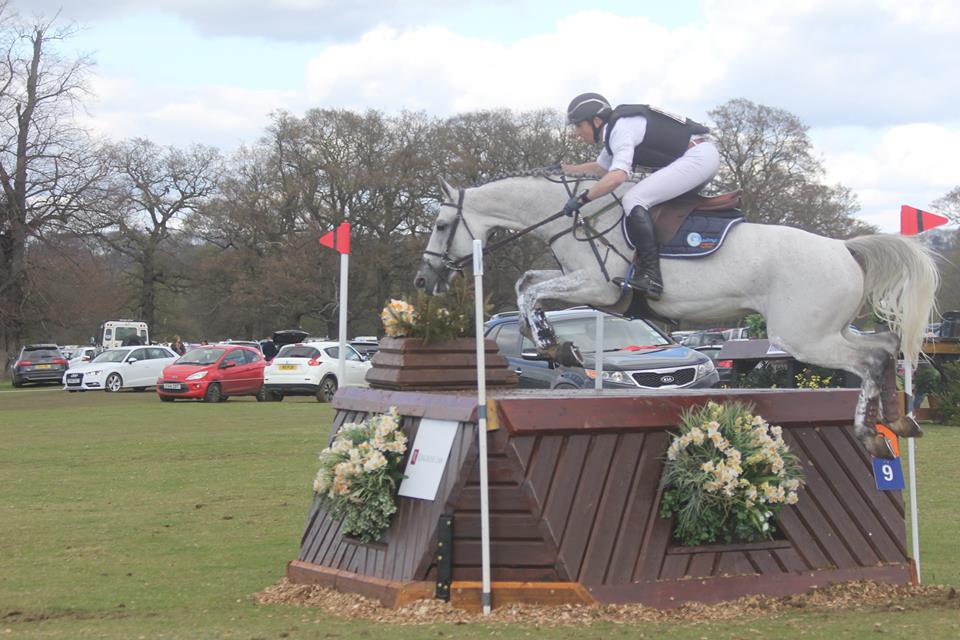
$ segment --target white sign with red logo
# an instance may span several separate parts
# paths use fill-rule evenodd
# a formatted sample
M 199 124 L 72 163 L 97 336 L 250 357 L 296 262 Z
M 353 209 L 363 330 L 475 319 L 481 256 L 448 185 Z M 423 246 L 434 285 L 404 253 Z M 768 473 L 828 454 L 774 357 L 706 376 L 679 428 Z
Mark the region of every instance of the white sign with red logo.
M 405 472 L 405 476 L 398 491 L 400 496 L 434 501 L 459 424 L 455 421 L 422 418 L 410 452 Z

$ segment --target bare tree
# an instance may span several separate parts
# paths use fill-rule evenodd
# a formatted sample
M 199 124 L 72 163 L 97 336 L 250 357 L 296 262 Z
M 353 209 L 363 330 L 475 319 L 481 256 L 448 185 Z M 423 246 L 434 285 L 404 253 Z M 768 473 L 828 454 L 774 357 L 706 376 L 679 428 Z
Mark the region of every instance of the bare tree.
M 171 240 L 185 222 L 214 192 L 221 165 L 220 154 L 216 149 L 197 145 L 185 150 L 172 147 L 161 147 L 145 139 L 135 139 L 109 146 L 104 150 L 104 162 L 111 173 L 99 184 L 95 197 L 87 198 L 86 215 L 77 226 L 81 232 L 96 235 L 103 244 L 128 258 L 135 269 L 132 275 L 136 297 L 135 309 L 142 321 L 154 326 L 157 316 L 159 287 L 177 289 L 181 278 L 176 255 L 168 250 Z
M 957 186 L 940 198 L 931 203 L 931 207 L 937 212 L 949 218 L 954 222 L 960 222 L 960 186 Z
M 876 231 L 873 227 L 852 217 L 859 207 L 855 197 L 846 187 L 822 184 L 824 169 L 814 154 L 807 127 L 797 116 L 781 109 L 757 104 L 745 99 L 734 99 L 709 112 L 715 123 L 712 128 L 721 154 L 721 168 L 715 183 L 721 190 L 743 189 L 743 211 L 751 222 L 792 225 L 813 232 L 836 237 L 846 237 Z
M 31 292 L 31 279 L 26 258 L 28 247 L 50 230 L 59 228 L 78 211 L 83 194 L 97 178 L 99 168 L 89 138 L 75 124 L 74 114 L 86 92 L 84 78 L 88 63 L 86 58 L 66 59 L 56 52 L 57 44 L 75 33 L 72 27 L 57 27 L 54 20 L 35 22 L 29 25 L 18 24 L 8 17 L 5 3 L 0 6 L 0 131 L 0 186 L 2 193 L 0 204 L 0 365 L 4 366 L 25 335 L 24 310 Z

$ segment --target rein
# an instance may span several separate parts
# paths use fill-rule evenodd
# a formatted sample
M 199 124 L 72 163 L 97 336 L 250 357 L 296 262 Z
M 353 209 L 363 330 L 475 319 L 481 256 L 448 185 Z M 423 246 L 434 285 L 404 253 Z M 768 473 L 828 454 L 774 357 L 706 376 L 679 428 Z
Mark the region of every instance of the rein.
M 589 243 L 604 275 L 609 282 L 610 278 L 605 267 L 605 260 L 600 257 L 594 241 L 598 241 L 606 247 L 608 255 L 612 251 L 630 264 L 631 259 L 626 257 L 604 237 L 620 223 L 615 223 L 605 230 L 599 231 L 593 228 L 588 219 L 577 212 L 573 220 L 571 227 L 552 236 L 547 242 L 550 247 L 558 239 L 567 234 L 573 234 L 575 239 Z M 462 223 L 472 241 L 476 239 L 463 214 L 464 189 L 459 187 L 457 204 L 442 202 L 440 206 L 455 208 L 457 214 L 452 224 L 443 253 L 425 250 L 423 254 L 439 258 L 447 269 L 460 272 L 472 259 L 471 255 L 455 258 L 450 257 L 450 252 L 458 227 Z M 490 244 L 483 248 L 483 255 L 493 252 L 535 230 L 564 216 L 565 212 L 561 209 L 548 217 L 513 233 L 508 236 Z M 589 218 L 594 218 L 622 203 L 614 196 L 613 201 L 591 214 Z M 561 180 L 569 195 L 579 187 L 579 179 L 575 182 L 572 191 L 566 178 Z M 577 237 L 576 231 L 581 225 L 588 232 L 585 237 Z

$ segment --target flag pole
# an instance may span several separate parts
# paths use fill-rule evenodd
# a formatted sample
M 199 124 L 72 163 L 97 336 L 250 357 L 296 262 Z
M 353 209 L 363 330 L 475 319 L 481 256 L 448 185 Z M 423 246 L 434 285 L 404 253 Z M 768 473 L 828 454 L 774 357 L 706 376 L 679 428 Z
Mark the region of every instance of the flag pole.
M 348 278 L 349 253 L 344 252 L 340 254 L 340 285 L 339 308 L 339 318 L 338 322 L 339 328 L 338 386 L 342 387 L 346 386 L 346 356 L 347 322 Z
M 473 243 L 473 268 L 474 280 L 477 380 L 478 449 L 479 455 L 481 524 L 482 604 L 484 615 L 489 615 L 491 611 L 490 556 L 488 476 L 487 445 L 486 393 L 485 382 L 485 344 L 483 332 L 483 253 L 481 240 L 475 239 Z

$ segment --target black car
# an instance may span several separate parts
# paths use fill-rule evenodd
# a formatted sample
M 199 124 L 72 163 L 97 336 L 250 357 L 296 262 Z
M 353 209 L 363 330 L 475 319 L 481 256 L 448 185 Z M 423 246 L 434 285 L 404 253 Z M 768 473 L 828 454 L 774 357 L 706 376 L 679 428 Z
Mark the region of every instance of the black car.
M 64 374 L 68 368 L 68 362 L 56 344 L 38 344 L 24 346 L 12 367 L 12 383 L 14 387 L 20 387 L 27 383 L 52 382 L 61 382 Z
M 681 346 L 647 321 L 604 316 L 603 368 L 602 379 L 604 388 L 641 389 L 709 388 L 717 385 L 719 378 L 713 362 L 709 357 L 692 349 Z M 570 340 L 579 347 L 584 358 L 584 367 L 567 367 L 539 358 L 532 342 L 519 334 L 519 316 L 515 313 L 499 314 L 487 322 L 486 336 L 495 340 L 519 378 L 520 388 L 592 388 L 595 383 L 595 343 L 596 313 L 593 309 L 578 308 L 547 313 L 560 341 Z

